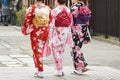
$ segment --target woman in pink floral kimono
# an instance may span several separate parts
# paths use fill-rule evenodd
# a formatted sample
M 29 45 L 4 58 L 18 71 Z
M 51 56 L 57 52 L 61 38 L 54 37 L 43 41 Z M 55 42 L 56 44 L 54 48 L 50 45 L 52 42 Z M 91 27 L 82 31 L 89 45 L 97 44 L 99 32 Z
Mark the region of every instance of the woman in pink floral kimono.
M 52 47 L 53 57 L 54 55 L 54 60 L 57 70 L 57 74 L 55 75 L 60 77 L 65 75 L 64 74 L 62 70 L 63 69 L 62 65 L 63 67 L 63 58 L 62 54 L 63 55 L 66 43 L 70 45 L 72 48 L 73 43 L 72 39 L 71 30 L 72 16 L 69 9 L 65 6 L 65 4 L 66 0 L 56 0 L 56 4 L 58 4 L 58 6 L 54 9 L 51 11 L 51 14 L 53 18 L 52 23 L 49 25 L 51 26 L 50 33 L 50 42 Z
M 50 14 L 50 8 L 46 6 L 42 3 L 42 0 L 37 0 L 37 3 L 34 5 L 30 6 L 27 10 L 27 11 L 24 22 L 22 28 L 22 32 L 25 36 L 26 35 L 30 34 L 31 44 L 33 52 L 34 53 L 33 56 L 35 66 L 37 69 L 37 71 L 34 76 L 37 77 L 38 77 L 42 78 L 43 76 L 43 53 L 44 55 L 43 50 L 45 45 L 48 40 L 46 39 L 48 39 L 49 27 L 49 23 L 51 19 Z
M 73 39 L 74 43 L 74 46 L 72 51 L 73 55 L 73 59 L 74 67 L 75 68 L 74 73 L 79 74 L 80 74 L 88 69 L 85 67 L 87 66 L 87 62 L 86 62 L 82 52 L 81 53 L 81 49 L 83 45 L 84 44 L 88 44 L 86 43 L 90 42 L 91 39 L 88 28 L 88 23 L 91 16 L 91 12 L 89 8 L 82 2 L 84 0 L 72 0 L 73 4 L 74 3 L 71 7 L 71 11 L 73 18 L 72 34 Z

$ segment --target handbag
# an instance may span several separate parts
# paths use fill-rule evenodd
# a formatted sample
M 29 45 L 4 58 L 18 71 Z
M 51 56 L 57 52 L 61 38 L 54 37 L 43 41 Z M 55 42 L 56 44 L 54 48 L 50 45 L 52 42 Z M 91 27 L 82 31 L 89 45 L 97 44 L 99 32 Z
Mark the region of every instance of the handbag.
M 49 45 L 47 44 L 45 44 L 43 52 L 44 56 L 46 56 L 47 57 L 51 55 L 51 49 Z

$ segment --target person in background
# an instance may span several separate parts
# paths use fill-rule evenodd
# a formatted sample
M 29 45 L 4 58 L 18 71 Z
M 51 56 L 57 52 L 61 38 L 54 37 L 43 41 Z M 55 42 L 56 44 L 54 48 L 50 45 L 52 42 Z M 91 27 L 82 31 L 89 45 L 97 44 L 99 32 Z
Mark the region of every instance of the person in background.
M 87 70 L 86 66 L 88 65 L 86 61 L 82 52 L 81 53 L 81 49 L 84 43 L 85 44 L 86 44 L 91 41 L 91 39 L 88 28 L 89 22 L 89 20 L 91 16 L 91 10 L 84 4 L 83 0 L 72 0 L 73 5 L 71 7 L 71 11 L 73 18 L 72 34 L 72 36 L 74 43 L 74 47 L 72 49 L 73 62 L 75 70 L 73 72 L 76 74 L 81 74 L 83 72 L 87 71 Z
M 2 0 L 2 11 L 3 23 L 4 26 L 8 26 L 8 24 L 10 17 L 9 19 L 10 15 L 10 7 L 9 9 L 11 0 Z
M 52 14 L 53 19 L 50 25 L 50 42 L 53 55 L 54 59 L 54 61 L 57 71 L 56 76 L 60 77 L 64 76 L 63 67 L 63 55 L 65 50 L 65 46 L 66 44 L 70 45 L 71 48 L 73 45 L 72 35 L 71 32 L 72 16 L 70 12 L 70 9 L 69 8 L 65 6 L 66 0 L 56 0 L 56 8 L 51 11 L 51 16 Z
M 0 8 L 0 22 L 2 22 L 2 12 Z
M 42 0 L 37 0 L 37 2 L 33 5 L 29 7 L 26 11 L 26 15 L 23 23 L 22 29 L 22 33 L 25 35 L 31 34 L 30 35 L 30 37 L 32 49 L 34 54 L 33 53 L 33 58 L 35 66 L 37 71 L 35 72 L 34 77 L 44 78 L 42 77 L 44 77 L 43 72 L 44 71 L 43 68 L 43 55 L 44 47 L 48 40 L 49 28 L 49 24 L 52 18 L 50 14 L 51 12 L 50 8 L 44 4 L 43 5 Z

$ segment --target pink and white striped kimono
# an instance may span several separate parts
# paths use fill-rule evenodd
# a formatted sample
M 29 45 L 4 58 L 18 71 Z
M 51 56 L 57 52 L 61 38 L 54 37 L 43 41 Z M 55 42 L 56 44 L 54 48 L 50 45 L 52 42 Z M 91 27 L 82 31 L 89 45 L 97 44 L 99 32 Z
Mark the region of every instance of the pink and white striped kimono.
M 62 8 L 66 9 L 67 13 L 70 13 L 70 10 L 65 6 L 59 6 L 57 7 L 51 11 L 51 16 L 52 14 L 53 19 L 50 25 L 51 29 L 50 30 L 50 41 L 51 47 L 53 54 L 56 68 L 58 69 L 56 70 L 62 70 L 63 57 L 62 56 L 64 52 L 65 48 L 66 43 L 67 44 L 70 45 L 71 48 L 73 45 L 72 37 L 71 30 L 71 24 L 70 26 L 62 27 L 56 27 L 55 24 L 55 19 L 58 14 L 64 9 Z M 72 19 L 72 14 L 71 17 Z M 71 23 L 72 25 L 72 20 Z

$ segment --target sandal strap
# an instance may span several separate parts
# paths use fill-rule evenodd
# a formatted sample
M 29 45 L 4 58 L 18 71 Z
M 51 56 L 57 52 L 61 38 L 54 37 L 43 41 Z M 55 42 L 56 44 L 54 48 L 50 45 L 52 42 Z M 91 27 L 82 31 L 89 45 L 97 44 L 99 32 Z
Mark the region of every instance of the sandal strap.
M 57 74 L 54 76 L 60 77 L 64 76 L 64 72 L 61 73 L 63 74 Z
M 73 73 L 79 75 L 81 75 L 82 71 L 81 72 L 74 70 Z
M 42 75 L 38 75 L 38 73 L 36 73 L 35 72 L 34 77 L 39 78 L 44 78 L 44 76 Z

